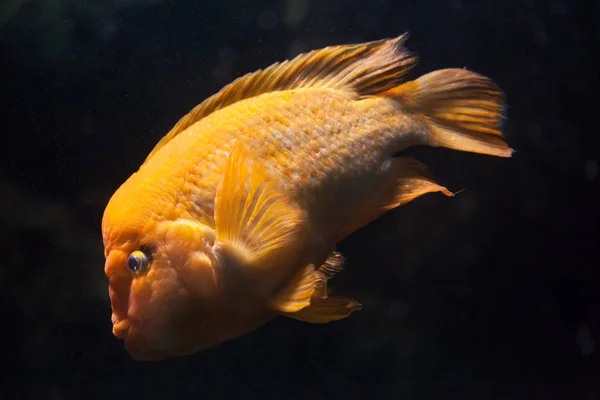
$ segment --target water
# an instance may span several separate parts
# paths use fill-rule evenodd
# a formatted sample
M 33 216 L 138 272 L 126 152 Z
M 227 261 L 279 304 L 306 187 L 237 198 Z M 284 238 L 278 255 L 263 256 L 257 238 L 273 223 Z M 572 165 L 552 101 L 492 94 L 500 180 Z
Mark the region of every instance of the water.
M 535 1 L 318 1 L 314 0 L 193 2 L 135 1 L 5 0 L 0 7 L 0 30 L 2 137 L 0 216 L 2 267 L 0 278 L 5 373 L 2 398 L 79 399 L 282 398 L 525 399 L 591 399 L 600 396 L 598 345 L 600 338 L 600 279 L 597 256 L 599 210 L 597 108 L 600 28 L 597 2 Z M 417 149 L 415 155 L 432 168 L 439 182 L 462 194 L 452 198 L 431 194 L 385 215 L 340 243 L 339 249 L 347 259 L 346 270 L 331 283 L 338 291 L 360 300 L 365 308 L 348 319 L 318 327 L 280 317 L 251 334 L 193 356 L 154 363 L 133 362 L 112 333 L 99 219 L 112 192 L 135 170 L 155 144 L 185 112 L 236 77 L 305 51 L 331 45 L 396 36 L 410 30 L 409 48 L 422 58 L 412 77 L 438 68 L 465 67 L 492 77 L 506 91 L 509 107 L 505 130 L 508 143 L 518 151 L 508 160 L 437 149 Z

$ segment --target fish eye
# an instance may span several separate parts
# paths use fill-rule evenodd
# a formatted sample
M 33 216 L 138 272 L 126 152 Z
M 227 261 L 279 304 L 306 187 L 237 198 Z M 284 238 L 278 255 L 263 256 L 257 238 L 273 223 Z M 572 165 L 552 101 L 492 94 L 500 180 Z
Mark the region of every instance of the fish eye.
M 138 250 L 131 252 L 126 261 L 126 266 L 130 273 L 134 275 L 138 275 L 143 272 L 147 269 L 150 263 L 150 257 L 143 251 Z

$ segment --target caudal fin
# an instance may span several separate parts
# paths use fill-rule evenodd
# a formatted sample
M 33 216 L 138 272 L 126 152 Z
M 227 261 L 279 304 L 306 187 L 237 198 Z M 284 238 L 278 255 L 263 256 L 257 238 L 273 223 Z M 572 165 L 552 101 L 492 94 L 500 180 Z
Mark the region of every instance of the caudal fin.
M 413 81 L 405 83 L 383 94 L 397 99 L 409 111 L 425 123 L 427 130 L 426 144 L 464 151 L 503 157 L 511 157 L 513 150 L 503 141 L 501 126 L 504 115 L 504 100 L 502 92 L 489 78 L 464 69 L 444 69 L 429 73 Z

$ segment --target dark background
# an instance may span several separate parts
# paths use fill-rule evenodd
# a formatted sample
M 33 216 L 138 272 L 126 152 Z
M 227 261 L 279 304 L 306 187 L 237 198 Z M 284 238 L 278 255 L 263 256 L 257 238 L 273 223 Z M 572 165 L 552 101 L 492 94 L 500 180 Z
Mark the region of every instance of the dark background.
M 600 5 L 598 1 L 387 0 L 353 1 L 289 0 L 285 1 L 3 0 L 0 4 L 0 116 L 2 137 L 0 164 L 0 269 L 3 398 L 77 399 L 256 398 L 549 399 L 600 399 L 600 277 L 597 246 L 600 210 L 599 169 Z M 334 288 L 363 302 L 364 310 L 343 321 L 319 326 L 278 318 L 254 333 L 193 356 L 153 363 L 134 362 L 112 335 L 100 229 L 101 215 L 111 194 L 139 165 L 154 145 L 184 113 L 237 76 L 305 51 L 330 45 L 396 36 L 410 30 L 409 48 L 422 56 L 412 77 L 440 68 L 464 66 L 492 77 L 506 92 L 509 106 L 505 137 L 517 152 L 512 160 L 436 149 L 419 149 L 418 155 L 452 191 L 466 189 L 454 199 L 432 194 L 391 212 L 344 240 L 339 248 L 347 258 L 347 269 L 333 281 Z

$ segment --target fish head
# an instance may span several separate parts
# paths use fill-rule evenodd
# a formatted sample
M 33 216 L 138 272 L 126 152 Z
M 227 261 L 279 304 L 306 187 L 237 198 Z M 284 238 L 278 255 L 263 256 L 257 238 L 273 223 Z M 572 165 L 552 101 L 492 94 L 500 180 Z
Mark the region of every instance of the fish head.
M 230 307 L 226 297 L 219 288 L 211 254 L 215 236 L 213 229 L 185 216 L 173 219 L 163 201 L 170 202 L 164 195 L 155 197 L 144 193 L 140 185 L 135 185 L 135 196 L 131 195 L 131 185 L 137 182 L 135 177 L 127 182 L 113 195 L 106 208 L 102 223 L 102 230 L 105 249 L 105 271 L 109 284 L 109 293 L 112 309 L 113 335 L 124 340 L 126 348 L 132 358 L 139 360 L 156 360 L 189 354 L 214 345 L 236 335 L 237 330 L 242 329 L 240 319 L 228 318 Z

